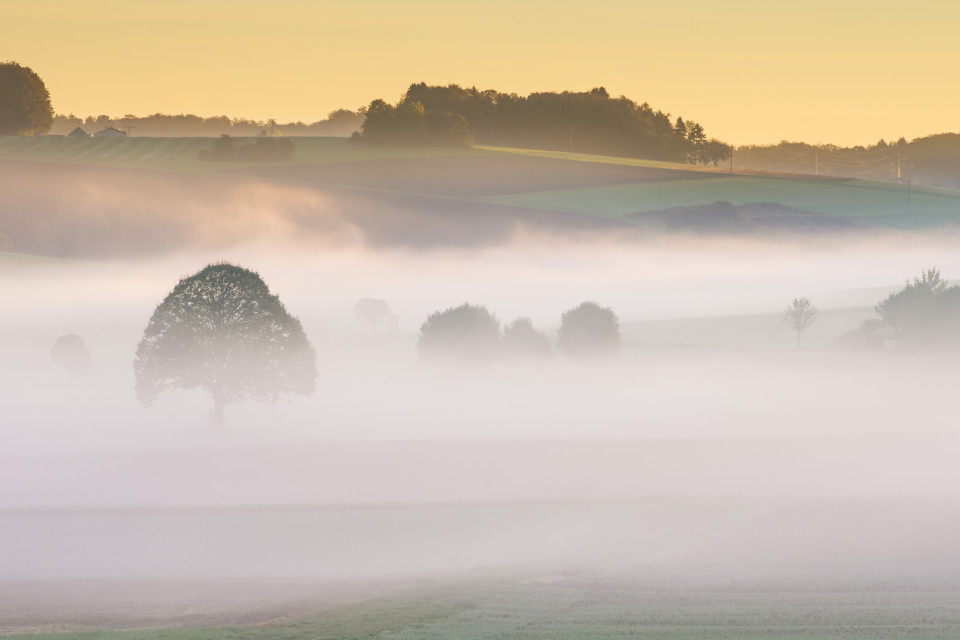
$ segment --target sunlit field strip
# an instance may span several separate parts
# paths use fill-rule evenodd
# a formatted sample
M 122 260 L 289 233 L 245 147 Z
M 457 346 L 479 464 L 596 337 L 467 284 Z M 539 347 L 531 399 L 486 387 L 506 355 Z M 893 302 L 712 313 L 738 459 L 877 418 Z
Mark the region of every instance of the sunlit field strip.
M 178 138 L 146 137 L 114 138 L 74 138 L 55 136 L 30 137 L 0 136 L 0 158 L 36 161 L 150 168 L 189 172 L 221 172 L 236 167 L 246 167 L 278 163 L 248 162 L 207 162 L 199 159 L 199 151 L 210 148 L 215 138 Z M 380 146 L 351 143 L 345 138 L 295 137 L 296 151 L 294 157 L 279 164 L 315 164 L 412 157 L 458 157 L 492 153 L 484 150 Z M 252 138 L 237 138 L 238 141 L 247 141 Z
M 687 163 L 682 163 L 631 158 L 567 152 L 478 145 L 476 149 L 542 158 L 555 159 L 639 167 L 666 169 L 710 173 L 728 173 L 728 167 L 697 166 Z

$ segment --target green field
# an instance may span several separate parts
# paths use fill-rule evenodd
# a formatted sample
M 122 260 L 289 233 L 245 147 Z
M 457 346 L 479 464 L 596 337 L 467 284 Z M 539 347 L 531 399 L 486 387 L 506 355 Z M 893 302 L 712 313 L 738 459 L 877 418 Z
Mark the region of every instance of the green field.
M 661 640 L 726 639 L 898 639 L 925 640 L 955 638 L 960 622 L 960 601 L 953 589 L 900 592 L 886 589 L 859 590 L 826 584 L 819 588 L 766 588 L 762 586 L 694 589 L 654 587 L 622 580 L 592 582 L 594 577 L 546 576 L 541 580 L 480 577 L 469 580 L 438 580 L 394 595 L 336 608 L 322 614 L 273 626 L 215 627 L 12 635 L 11 640 L 75 638 L 89 640 L 184 640 L 198 638 L 213 640 L 346 640 L 377 639 L 384 640 L 506 638 L 526 640 L 597 638 L 645 638 Z
M 838 182 L 820 182 L 811 180 L 755 176 L 736 176 L 731 178 L 607 186 L 493 197 L 484 199 L 487 203 L 583 214 L 619 219 L 631 213 L 708 204 L 717 201 L 726 201 L 736 205 L 758 202 L 774 202 L 799 209 L 827 215 L 856 218 L 870 226 L 904 229 L 920 229 L 952 224 L 960 221 L 960 193 L 917 187 L 911 188 L 910 213 L 906 211 L 906 185 L 860 181 Z

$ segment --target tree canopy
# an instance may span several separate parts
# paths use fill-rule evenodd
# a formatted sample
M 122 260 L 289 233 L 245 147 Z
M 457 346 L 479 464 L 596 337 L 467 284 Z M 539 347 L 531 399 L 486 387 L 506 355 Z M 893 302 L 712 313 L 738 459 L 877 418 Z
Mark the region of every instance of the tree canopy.
M 377 326 L 380 321 L 386 319 L 390 314 L 390 308 L 384 300 L 371 298 L 363 298 L 354 305 L 353 311 L 357 318 L 369 324 L 371 328 L 371 331 L 375 331 Z
M 54 116 L 52 133 L 66 135 L 77 127 L 98 129 L 113 126 L 120 129 L 132 129 L 137 136 L 166 137 L 185 137 L 218 136 L 225 133 L 236 137 L 251 137 L 260 135 L 271 130 L 271 121 L 231 118 L 225 115 L 205 117 L 189 114 L 168 114 L 156 113 L 148 116 L 125 115 L 113 117 L 103 114 L 80 117 L 73 114 L 58 114 Z M 361 128 L 364 117 L 360 111 L 338 109 L 328 114 L 326 119 L 310 123 L 299 122 L 273 123 L 274 133 L 284 136 L 332 136 L 347 137 Z
M 498 357 L 500 338 L 500 323 L 485 307 L 466 303 L 460 306 L 431 314 L 421 326 L 417 345 L 421 357 L 427 360 L 474 364 L 494 361 Z
M 24 67 L 15 62 L 1 62 L 0 67 L 0 135 L 30 135 L 49 131 L 53 123 L 53 110 L 49 94 L 41 78 L 30 67 Z
M 942 277 L 938 269 L 929 268 L 911 281 L 906 281 L 903 288 L 890 294 L 874 307 L 879 318 L 869 319 L 858 329 L 844 336 L 843 341 L 850 346 L 874 348 L 896 346 L 908 349 L 955 349 L 960 346 L 960 286 L 948 286 L 948 281 Z
M 92 356 L 84 340 L 76 334 L 68 334 L 60 337 L 55 341 L 50 351 L 51 360 L 60 367 L 70 376 L 76 378 L 81 378 L 87 375 L 92 368 L 93 364 Z
M 222 424 L 225 405 L 248 400 L 274 400 L 282 393 L 311 394 L 314 389 L 316 373 L 315 354 L 298 319 L 290 315 L 257 273 L 237 266 L 222 263 L 210 265 L 192 276 L 183 278 L 157 307 L 150 319 L 136 351 L 134 367 L 138 400 L 149 406 L 162 392 L 198 388 L 209 392 L 214 399 L 213 424 Z
M 517 361 L 529 361 L 542 360 L 551 356 L 552 352 L 552 346 L 548 336 L 534 328 L 530 318 L 520 317 L 504 328 L 502 339 L 503 351 L 506 358 Z
M 456 85 L 438 86 L 417 83 L 411 85 L 396 106 L 377 98 L 368 106 L 360 140 L 378 143 L 467 146 L 474 141 L 487 145 L 510 146 L 679 161 L 699 159 L 694 153 L 706 140 L 703 127 L 695 122 L 677 117 L 676 125 L 671 122 L 670 115 L 654 109 L 646 103 L 638 104 L 623 96 L 613 98 L 603 86 L 584 92 L 544 92 L 522 96 Z M 726 148 L 711 144 L 703 162 L 719 162 Z
M 583 361 L 610 357 L 618 353 L 621 346 L 621 340 L 618 317 L 610 308 L 602 307 L 595 302 L 588 301 L 563 313 L 558 334 L 558 347 L 564 354 L 573 359 Z

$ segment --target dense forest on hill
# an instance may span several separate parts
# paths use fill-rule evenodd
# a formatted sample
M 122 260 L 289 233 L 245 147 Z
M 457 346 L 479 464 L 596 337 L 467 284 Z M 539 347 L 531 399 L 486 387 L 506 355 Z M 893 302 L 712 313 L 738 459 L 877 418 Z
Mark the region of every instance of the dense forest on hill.
M 728 157 L 729 147 L 720 141 L 708 139 L 702 126 L 691 120 L 676 119 L 646 103 L 638 104 L 623 96 L 613 98 L 602 86 L 586 92 L 544 92 L 524 96 L 455 85 L 435 86 L 420 83 L 411 85 L 396 106 L 377 98 L 369 105 L 361 132 L 354 137 L 360 141 L 387 144 L 412 144 L 466 146 L 474 144 L 556 150 L 683 162 L 718 163 Z
M 909 181 L 915 184 L 954 189 L 960 188 L 960 133 L 943 133 L 923 137 L 908 141 L 902 138 L 892 144 L 882 140 L 871 146 L 840 147 L 835 145 L 813 145 L 805 143 L 784 141 L 776 145 L 750 146 L 738 147 L 734 154 L 734 164 L 737 169 L 770 172 L 858 178 L 881 181 Z
M 339 109 L 330 113 L 326 119 L 308 124 L 302 122 L 282 123 L 218 116 L 206 118 L 190 114 L 168 115 L 158 113 L 142 117 L 128 115 L 118 118 L 102 115 L 82 118 L 72 115 L 56 115 L 50 133 L 54 135 L 67 135 L 79 126 L 90 135 L 107 127 L 113 127 L 137 136 L 166 137 L 218 137 L 225 134 L 238 137 L 254 136 L 264 133 L 291 136 L 324 136 L 347 137 L 360 128 L 364 118 L 362 111 Z

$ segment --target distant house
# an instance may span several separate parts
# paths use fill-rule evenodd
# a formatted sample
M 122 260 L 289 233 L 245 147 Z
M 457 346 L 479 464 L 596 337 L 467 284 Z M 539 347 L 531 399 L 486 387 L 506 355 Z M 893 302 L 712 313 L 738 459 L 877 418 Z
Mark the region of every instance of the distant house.
M 108 127 L 103 130 L 93 134 L 93 137 L 126 137 L 127 133 L 121 130 L 117 129 L 113 127 Z
M 67 135 L 70 137 L 90 137 L 90 134 L 86 133 L 82 128 L 77 127 Z

